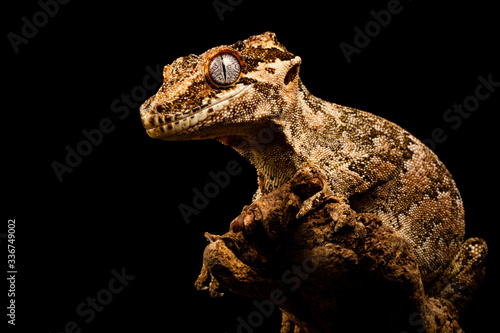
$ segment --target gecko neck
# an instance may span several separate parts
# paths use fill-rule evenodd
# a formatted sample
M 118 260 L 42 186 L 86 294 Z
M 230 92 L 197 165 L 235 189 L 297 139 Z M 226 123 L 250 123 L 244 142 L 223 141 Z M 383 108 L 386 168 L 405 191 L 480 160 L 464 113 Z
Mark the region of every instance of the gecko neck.
M 293 177 L 297 170 L 296 162 L 297 157 L 292 147 L 288 144 L 284 134 L 275 124 L 269 122 L 262 126 L 251 135 L 220 138 L 218 140 L 230 146 L 234 149 L 241 155 L 249 160 L 256 169 L 258 176 L 258 189 L 253 198 L 255 200 L 281 186 L 287 181 Z
M 259 189 L 255 195 L 254 200 L 258 199 L 260 195 L 264 195 L 279 187 L 292 178 L 302 164 L 308 161 L 315 144 L 319 144 L 323 139 L 318 133 L 324 132 L 325 126 L 331 125 L 331 116 L 325 114 L 322 108 L 327 104 L 333 105 L 312 95 L 299 79 L 297 97 L 294 104 L 271 122 L 262 125 L 249 141 L 251 148 L 246 153 L 239 151 L 243 156 L 247 157 L 257 170 L 258 174 Z
M 255 200 L 281 186 L 286 182 L 290 180 L 303 163 L 309 161 L 311 152 L 327 138 L 332 139 L 332 135 L 325 138 L 321 134 L 332 125 L 332 114 L 337 115 L 337 110 L 333 110 L 331 115 L 324 114 L 323 107 L 333 105 L 310 94 L 305 86 L 299 81 L 296 99 L 294 104 L 283 110 L 282 114 L 268 121 L 253 125 L 251 129 L 247 128 L 248 133 L 244 136 L 235 136 L 219 138 L 220 141 L 230 146 L 243 156 L 248 158 L 257 171 L 259 188 L 254 197 Z
M 297 170 L 297 154 L 289 144 L 282 132 L 273 132 L 272 140 L 266 144 L 261 146 L 261 149 L 253 150 L 250 160 L 257 170 L 258 176 L 259 190 L 261 194 L 266 194 L 279 187 L 292 178 Z

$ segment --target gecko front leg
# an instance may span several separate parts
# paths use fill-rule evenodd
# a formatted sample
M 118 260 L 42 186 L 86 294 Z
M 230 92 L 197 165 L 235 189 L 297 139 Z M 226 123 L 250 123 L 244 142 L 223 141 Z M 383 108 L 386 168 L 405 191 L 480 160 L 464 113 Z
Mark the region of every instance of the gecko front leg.
M 297 173 L 297 177 L 299 177 L 301 173 L 309 173 L 320 179 L 322 183 L 322 189 L 318 192 L 304 200 L 299 211 L 296 216 L 298 220 L 317 209 L 325 203 L 332 202 L 342 205 L 348 206 L 348 200 L 341 195 L 338 195 L 331 187 L 323 170 L 313 164 L 307 164 L 300 169 Z M 343 228 L 346 224 L 342 222 L 348 221 L 345 219 L 340 219 L 336 216 L 332 216 L 332 220 L 337 222 L 333 232 L 337 232 Z M 362 224 L 360 224 L 360 230 L 362 230 L 360 236 L 364 237 L 366 233 Z

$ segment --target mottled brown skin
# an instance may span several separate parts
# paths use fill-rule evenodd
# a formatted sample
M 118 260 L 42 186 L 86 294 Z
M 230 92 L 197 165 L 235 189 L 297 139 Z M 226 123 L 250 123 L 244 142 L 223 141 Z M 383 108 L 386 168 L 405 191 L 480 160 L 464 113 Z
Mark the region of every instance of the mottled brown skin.
M 379 216 L 384 224 L 392 227 L 408 241 L 415 253 L 424 284 L 429 292 L 436 294 L 442 291 L 450 280 L 461 274 L 472 275 L 462 279 L 468 282 L 476 272 L 463 271 L 472 262 L 483 261 L 487 250 L 485 242 L 479 239 L 470 240 L 464 244 L 465 227 L 462 200 L 450 173 L 432 151 L 404 129 L 389 121 L 372 114 L 352 108 L 324 101 L 310 94 L 298 76 L 301 58 L 290 53 L 276 39 L 274 34 L 268 32 L 231 45 L 215 47 L 200 55 L 191 55 L 179 58 L 164 68 L 164 82 L 159 91 L 141 106 L 141 117 L 148 134 L 153 138 L 172 140 L 216 139 L 232 147 L 248 159 L 257 169 L 259 187 L 255 195 L 254 200 L 284 184 L 306 163 L 313 164 L 323 173 L 328 185 L 323 192 L 307 200 L 299 213 L 300 218 L 322 203 L 322 198 L 332 194 L 341 202 L 347 203 L 358 213 L 373 213 Z M 214 83 L 208 69 L 210 62 L 220 53 L 231 53 L 242 67 L 238 79 L 233 83 L 221 86 Z

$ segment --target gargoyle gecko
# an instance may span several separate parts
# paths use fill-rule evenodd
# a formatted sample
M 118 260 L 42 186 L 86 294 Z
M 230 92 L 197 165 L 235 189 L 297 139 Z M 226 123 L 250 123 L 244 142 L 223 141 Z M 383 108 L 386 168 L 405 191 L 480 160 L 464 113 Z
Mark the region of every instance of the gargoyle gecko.
M 143 124 L 149 136 L 165 140 L 215 139 L 234 148 L 257 168 L 258 176 L 258 188 L 254 200 L 279 187 L 292 177 L 302 165 L 311 164 L 321 170 L 329 184 L 321 192 L 304 202 L 299 217 L 321 204 L 322 192 L 331 195 L 348 204 L 357 212 L 368 212 L 378 215 L 383 223 L 394 228 L 408 241 L 415 253 L 424 285 L 429 295 L 438 295 L 449 286 L 451 280 L 460 280 L 469 298 L 484 273 L 483 261 L 487 251 L 486 243 L 482 239 L 472 238 L 464 242 L 465 225 L 462 199 L 449 171 L 431 150 L 408 132 L 392 122 L 367 112 L 325 101 L 312 95 L 298 77 L 302 58 L 291 53 L 278 42 L 274 33 L 267 32 L 233 44 L 215 47 L 200 55 L 190 55 L 179 58 L 164 68 L 164 81 L 159 91 L 141 106 L 140 111 Z M 258 149 L 251 143 L 265 127 L 274 129 L 274 138 Z M 477 263 L 477 269 L 470 269 L 472 263 Z

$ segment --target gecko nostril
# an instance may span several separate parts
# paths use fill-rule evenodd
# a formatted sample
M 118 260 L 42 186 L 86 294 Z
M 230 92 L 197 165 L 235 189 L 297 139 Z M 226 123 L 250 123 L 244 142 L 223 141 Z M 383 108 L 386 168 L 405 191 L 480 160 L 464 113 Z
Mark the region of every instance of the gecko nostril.
M 157 113 L 162 113 L 164 110 L 163 106 L 161 104 L 157 104 L 159 105 L 156 105 L 155 109 Z

